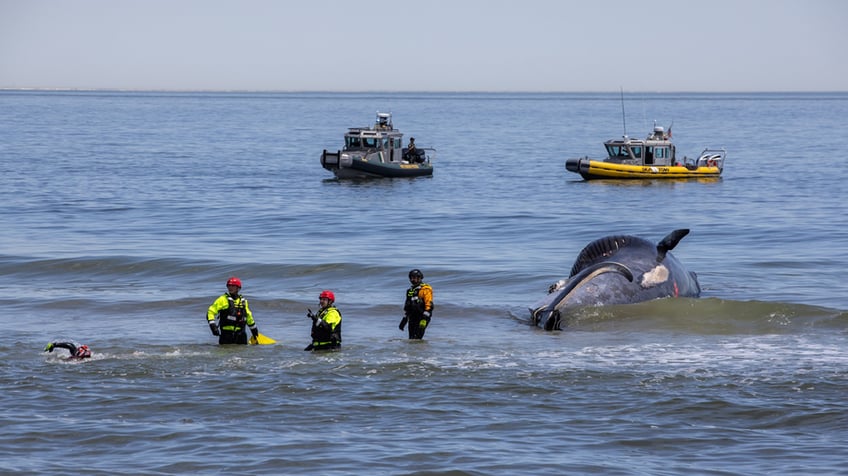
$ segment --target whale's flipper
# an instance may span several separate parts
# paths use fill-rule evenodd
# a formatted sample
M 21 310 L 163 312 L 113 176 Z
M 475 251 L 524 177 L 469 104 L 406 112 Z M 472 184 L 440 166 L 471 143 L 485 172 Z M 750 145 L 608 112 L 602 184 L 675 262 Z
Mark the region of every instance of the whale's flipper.
M 592 265 L 581 271 L 576 275 L 568 280 L 565 285 L 556 290 L 549 297 L 545 304 L 535 309 L 531 309 L 531 319 L 534 324 L 537 324 L 544 319 L 544 330 L 560 330 L 561 318 L 561 314 L 557 308 L 563 301 L 567 301 L 570 294 L 597 276 L 606 273 L 616 273 L 625 277 L 628 281 L 632 282 L 634 278 L 631 270 L 625 265 L 615 262 L 603 262 Z
M 690 230 L 688 229 L 678 229 L 670 233 L 659 242 L 656 247 L 658 255 L 657 260 L 662 261 L 665 257 L 667 252 L 675 248 L 679 241 L 684 237 L 689 234 Z

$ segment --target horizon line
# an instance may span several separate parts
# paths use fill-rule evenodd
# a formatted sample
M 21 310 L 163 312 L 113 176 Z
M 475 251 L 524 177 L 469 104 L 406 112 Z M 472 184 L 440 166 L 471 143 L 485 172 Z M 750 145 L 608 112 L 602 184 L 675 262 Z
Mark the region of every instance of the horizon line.
M 540 91 L 518 90 L 321 90 L 247 89 L 199 89 L 143 88 L 105 88 L 41 87 L 0 87 L 0 91 L 25 92 L 29 91 L 36 92 L 127 92 L 150 93 L 237 93 L 242 94 L 251 93 L 322 94 L 595 94 L 620 93 L 620 91 L 594 90 L 554 90 Z M 627 93 L 668 94 L 831 94 L 848 93 L 847 90 L 737 90 L 715 91 L 683 90 L 639 90 L 623 91 Z

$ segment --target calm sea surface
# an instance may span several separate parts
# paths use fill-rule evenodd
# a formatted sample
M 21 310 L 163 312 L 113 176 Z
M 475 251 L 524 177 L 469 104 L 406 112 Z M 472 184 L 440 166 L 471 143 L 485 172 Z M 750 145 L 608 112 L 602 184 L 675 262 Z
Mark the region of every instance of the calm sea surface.
M 567 157 L 603 155 L 602 141 L 623 134 L 620 94 L 266 94 L 1 91 L 0 96 L 0 198 L 4 220 L 0 240 L 6 336 L 0 343 L 0 474 L 226 474 L 558 475 L 567 474 L 658 475 L 848 474 L 848 206 L 848 94 L 638 94 L 625 97 L 627 135 L 641 138 L 657 123 L 672 128 L 679 153 L 692 157 L 708 146 L 727 148 L 728 161 L 720 181 L 587 182 L 563 168 Z M 692 230 L 672 253 L 700 277 L 703 297 L 582 310 L 563 332 L 548 333 L 526 325 L 528 307 L 544 296 L 549 284 L 568 275 L 575 256 L 588 242 L 609 234 L 633 234 L 657 241 L 677 227 Z M 338 182 L 318 164 L 322 149 L 339 149 L 346 127 L 371 125 L 376 111 L 392 111 L 396 127 L 437 151 L 433 178 Z M 275 346 L 219 347 L 205 324 L 205 312 L 231 275 L 240 276 L 261 332 L 278 340 Z M 337 353 L 306 354 L 310 322 L 304 317 L 322 289 L 333 289 L 344 318 L 344 349 Z M 409 268 L 419 267 L 435 291 L 436 310 L 424 341 L 410 342 L 398 328 Z M 62 352 L 42 353 L 44 344 L 59 337 L 91 345 L 96 355 L 89 362 L 67 362 Z

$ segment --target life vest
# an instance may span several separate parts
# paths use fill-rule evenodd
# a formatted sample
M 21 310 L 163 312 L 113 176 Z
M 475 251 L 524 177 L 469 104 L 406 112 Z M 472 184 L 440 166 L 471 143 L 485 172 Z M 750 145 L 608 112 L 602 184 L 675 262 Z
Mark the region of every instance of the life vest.
M 226 294 L 228 301 L 228 307 L 220 310 L 218 315 L 219 321 L 219 327 L 223 330 L 233 331 L 244 327 L 246 322 L 246 311 L 247 303 L 246 299 L 239 295 L 234 299 L 232 295 Z
M 411 287 L 407 290 L 407 294 L 404 306 L 404 312 L 418 315 L 425 311 L 425 304 L 424 300 L 420 298 L 419 294 L 422 287 L 425 286 L 430 286 L 425 283 L 419 283 L 416 287 Z M 431 311 L 432 309 L 432 303 L 431 305 Z
M 341 332 L 342 316 L 336 307 L 330 306 L 320 311 L 317 316 L 317 319 L 313 321 L 311 336 L 315 344 L 326 344 L 331 343 L 336 344 L 341 344 Z M 335 310 L 339 315 L 339 321 L 334 327 L 329 323 L 323 320 L 330 310 Z

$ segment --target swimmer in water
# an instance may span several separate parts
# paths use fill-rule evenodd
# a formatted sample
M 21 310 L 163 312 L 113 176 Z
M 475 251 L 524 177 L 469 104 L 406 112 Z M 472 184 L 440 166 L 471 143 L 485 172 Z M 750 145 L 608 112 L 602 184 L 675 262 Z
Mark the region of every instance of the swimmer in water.
M 70 354 L 69 359 L 80 359 L 91 358 L 92 353 L 87 345 L 77 345 L 71 342 L 50 342 L 44 349 L 45 352 L 52 352 L 56 348 L 64 348 L 69 350 Z

